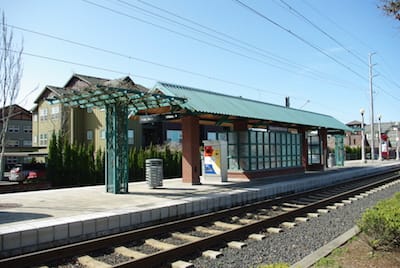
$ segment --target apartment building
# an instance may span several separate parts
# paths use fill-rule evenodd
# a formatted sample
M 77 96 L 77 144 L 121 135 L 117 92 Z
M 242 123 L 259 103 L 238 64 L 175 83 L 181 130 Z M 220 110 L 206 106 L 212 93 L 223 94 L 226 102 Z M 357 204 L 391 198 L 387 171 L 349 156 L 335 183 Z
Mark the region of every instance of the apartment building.
M 61 104 L 51 104 L 48 100 L 62 95 L 63 92 L 70 90 L 78 91 L 82 89 L 112 82 L 126 86 L 133 87 L 138 90 L 147 91 L 147 89 L 134 83 L 129 77 L 113 80 L 78 74 L 74 74 L 63 87 L 50 86 L 46 86 L 35 101 L 36 106 L 32 111 L 32 146 L 38 148 L 40 152 L 47 153 L 49 143 L 53 132 L 58 133 L 62 133 L 66 139 L 73 143 L 80 144 L 89 144 L 93 143 L 96 149 L 104 149 L 106 141 L 105 116 L 105 109 L 93 108 L 89 108 L 85 109 L 68 107 Z M 128 145 L 133 146 L 140 147 L 142 133 L 140 123 L 136 121 L 129 120 L 128 125 Z
M 9 105 L 5 107 L 0 109 L 0 129 L 3 129 L 3 111 L 4 113 L 4 118 L 9 117 L 8 126 L 6 130 L 5 143 L 5 159 L 4 163 L 8 166 L 12 166 L 17 163 L 22 163 L 24 157 L 20 156 L 20 152 L 32 151 L 32 116 L 30 112 L 22 107 L 18 105 L 12 105 L 11 110 Z

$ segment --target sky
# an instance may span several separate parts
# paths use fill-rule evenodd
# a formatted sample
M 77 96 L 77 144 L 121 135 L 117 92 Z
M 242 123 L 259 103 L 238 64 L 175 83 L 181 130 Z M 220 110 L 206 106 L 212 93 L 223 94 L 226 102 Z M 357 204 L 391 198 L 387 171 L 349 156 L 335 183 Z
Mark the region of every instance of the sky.
M 74 73 L 113 79 L 129 75 L 136 83 L 151 88 L 159 81 L 167 82 L 280 105 L 284 105 L 286 96 L 290 97 L 290 107 L 330 115 L 344 123 L 361 119 L 360 109 L 365 109 L 365 121 L 369 124 L 371 115 L 370 76 L 371 69 L 375 121 L 378 115 L 382 115 L 382 122 L 400 122 L 400 60 L 398 51 L 400 47 L 400 22 L 386 15 L 378 7 L 381 0 L 172 0 L 0 0 L 0 10 L 5 14 L 7 26 L 13 33 L 16 51 L 23 46 L 23 74 L 17 103 L 30 111 L 34 106 L 34 102 L 46 85 L 63 86 Z M 368 61 L 371 53 L 371 68 Z

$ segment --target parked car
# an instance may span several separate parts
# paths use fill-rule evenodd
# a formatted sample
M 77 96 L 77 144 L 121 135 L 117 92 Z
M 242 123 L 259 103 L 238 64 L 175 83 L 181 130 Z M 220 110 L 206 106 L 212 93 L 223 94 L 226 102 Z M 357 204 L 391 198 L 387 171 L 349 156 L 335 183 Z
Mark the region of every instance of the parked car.
M 34 180 L 45 177 L 45 164 L 37 163 L 32 163 L 28 164 L 18 164 L 13 167 L 10 172 L 9 179 L 9 181 L 13 181 L 22 183 L 23 181 L 28 180 Z

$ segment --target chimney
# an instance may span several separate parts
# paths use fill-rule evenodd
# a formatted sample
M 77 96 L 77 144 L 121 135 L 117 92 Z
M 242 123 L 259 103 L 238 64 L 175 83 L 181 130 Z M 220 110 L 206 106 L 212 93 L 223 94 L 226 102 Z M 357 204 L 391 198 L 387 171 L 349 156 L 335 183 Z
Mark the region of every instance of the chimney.
M 290 97 L 288 96 L 286 97 L 285 98 L 285 106 L 286 108 L 290 108 Z

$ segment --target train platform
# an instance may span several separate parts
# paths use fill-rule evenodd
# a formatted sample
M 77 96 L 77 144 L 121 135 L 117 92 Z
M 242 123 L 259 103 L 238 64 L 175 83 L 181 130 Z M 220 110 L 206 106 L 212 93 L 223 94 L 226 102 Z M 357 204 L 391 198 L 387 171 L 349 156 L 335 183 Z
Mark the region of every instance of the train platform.
M 215 179 L 209 180 L 202 179 L 202 185 L 194 185 L 183 183 L 181 178 L 164 180 L 162 187 L 152 188 L 145 182 L 129 183 L 129 193 L 116 195 L 105 192 L 105 186 L 96 186 L 0 194 L 0 257 L 15 255 L 34 250 L 55 246 L 110 234 L 134 229 L 148 225 L 161 223 L 165 221 L 219 210 L 288 193 L 293 193 L 340 182 L 357 176 L 376 173 L 400 164 L 398 161 L 376 161 L 365 164 L 356 161 L 346 163 L 345 167 L 327 169 L 323 172 L 308 172 L 303 174 L 260 179 L 248 182 L 231 179 L 226 182 L 221 182 Z

